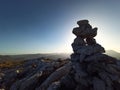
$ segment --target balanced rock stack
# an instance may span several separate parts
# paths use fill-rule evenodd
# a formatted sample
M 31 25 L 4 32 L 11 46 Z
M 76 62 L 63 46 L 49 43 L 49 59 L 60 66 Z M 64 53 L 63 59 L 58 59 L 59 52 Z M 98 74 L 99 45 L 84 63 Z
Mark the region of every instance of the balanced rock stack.
M 120 90 L 120 61 L 114 58 L 107 55 L 103 54 L 105 51 L 103 47 L 97 43 L 96 44 L 96 40 L 94 38 L 97 34 L 97 28 L 92 28 L 92 26 L 90 25 L 88 20 L 82 20 L 77 22 L 77 24 L 80 26 L 78 27 L 73 29 L 73 34 L 77 35 L 76 36 L 73 43 L 72 42 L 72 47 L 74 52 L 71 56 L 72 69 L 66 77 L 66 78 L 63 79 L 62 83 L 61 83 L 64 88 L 65 86 L 65 89 L 62 88 L 62 90 L 99 90 Z
M 95 39 L 94 38 L 97 34 L 97 28 L 93 28 L 92 30 L 92 26 L 89 24 L 88 20 L 81 20 L 83 21 L 79 21 L 76 23 L 80 26 L 78 27 L 73 29 L 73 33 L 77 36 L 74 41 L 72 45 L 74 53 L 71 58 L 73 61 L 73 62 L 76 61 L 74 57 L 79 58 L 79 62 L 82 62 L 86 56 L 91 56 L 89 55 L 100 53 L 104 53 L 105 51 L 103 47 L 102 47 L 98 44 L 97 44 Z

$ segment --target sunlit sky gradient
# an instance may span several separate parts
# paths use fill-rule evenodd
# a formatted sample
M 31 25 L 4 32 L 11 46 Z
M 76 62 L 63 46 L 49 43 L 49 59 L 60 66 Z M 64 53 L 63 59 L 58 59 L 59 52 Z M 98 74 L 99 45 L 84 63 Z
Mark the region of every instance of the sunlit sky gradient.
M 87 19 L 89 20 L 91 25 L 98 27 L 98 35 L 96 38 L 98 43 L 99 43 L 107 49 L 111 49 L 120 52 L 120 0 L 0 0 L 0 54 L 16 54 L 37 53 L 52 53 L 59 52 L 57 53 L 64 52 L 72 52 L 71 44 L 73 40 L 75 37 L 72 33 L 72 29 L 77 26 L 76 21 L 83 19 Z

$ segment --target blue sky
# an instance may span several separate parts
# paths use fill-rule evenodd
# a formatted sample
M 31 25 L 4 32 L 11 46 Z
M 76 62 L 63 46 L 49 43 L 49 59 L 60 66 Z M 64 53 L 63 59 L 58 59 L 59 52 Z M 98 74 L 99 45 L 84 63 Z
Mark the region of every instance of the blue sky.
M 120 18 L 120 1 L 118 0 L 0 0 L 0 54 L 16 54 L 37 53 L 52 53 L 59 52 L 57 53 L 64 52 L 72 52 L 71 44 L 73 40 L 75 37 L 72 33 L 72 29 L 77 26 L 76 22 L 79 20 L 83 19 L 87 19 L 89 20 L 91 25 L 98 27 L 98 35 L 96 38 L 98 43 L 99 43 L 104 47 L 107 49 L 111 49 L 120 52 L 120 43 L 119 39 L 120 35 L 120 22 L 119 24 Z

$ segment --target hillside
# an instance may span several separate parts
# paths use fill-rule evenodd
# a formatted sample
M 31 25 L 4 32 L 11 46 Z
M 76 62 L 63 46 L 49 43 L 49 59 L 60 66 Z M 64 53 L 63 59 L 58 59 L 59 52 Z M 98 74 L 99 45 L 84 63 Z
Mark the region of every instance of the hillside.
M 69 54 L 65 53 L 52 53 L 50 54 L 29 54 L 15 55 L 0 55 L 0 61 L 9 60 L 28 60 L 33 59 L 44 58 L 48 59 L 47 58 L 55 60 L 59 58 L 63 59 L 70 58 L 70 54 L 68 53 Z
M 116 58 L 119 59 L 120 59 L 120 53 L 117 52 L 113 50 L 108 50 L 107 49 L 106 54 Z
M 48 54 L 28 54 L 14 55 L 0 55 L 0 61 L 5 60 L 12 60 L 10 59 L 15 60 L 27 60 L 39 58 L 43 57 L 55 60 L 55 59 L 62 58 L 63 59 L 70 58 L 71 53 L 52 53 Z M 116 58 L 119 59 L 120 59 L 120 53 L 117 52 L 113 50 L 106 50 L 106 54 Z

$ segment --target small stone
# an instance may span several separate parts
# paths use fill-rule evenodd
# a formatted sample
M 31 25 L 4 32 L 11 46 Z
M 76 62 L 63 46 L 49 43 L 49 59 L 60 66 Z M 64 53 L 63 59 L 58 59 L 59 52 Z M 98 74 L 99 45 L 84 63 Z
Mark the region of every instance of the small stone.
M 86 24 L 85 27 L 84 31 L 85 30 L 88 29 L 92 30 L 92 26 L 90 24 Z M 80 27 L 82 27 L 81 25 Z M 83 24 L 83 26 L 84 26 L 84 25 Z
M 87 38 L 91 38 L 96 36 L 97 34 L 97 28 L 92 29 L 90 28 L 83 29 L 82 27 L 80 28 L 81 27 L 78 27 L 74 28 L 72 32 L 74 33 L 72 34 L 74 34 L 78 37 Z
M 105 49 L 100 45 L 98 44 L 94 44 L 96 45 L 92 45 L 94 53 L 105 53 Z
M 77 51 L 82 49 L 83 47 L 84 46 L 74 44 L 73 42 L 72 45 L 72 46 L 74 53 L 77 53 Z
M 88 83 L 87 80 L 83 79 L 85 78 L 80 78 L 80 83 L 85 86 L 88 87 Z
M 88 24 L 90 22 L 87 20 L 81 20 L 76 22 L 78 23 L 76 24 L 81 25 Z
M 96 40 L 93 38 L 86 38 L 86 41 L 88 45 L 91 45 L 96 44 Z
M 78 45 L 74 43 L 72 43 L 72 47 L 75 54 L 76 53 L 81 54 L 81 52 L 86 52 L 83 50 L 87 50 L 83 48 L 87 47 L 83 44 L 81 45 Z
M 119 80 L 119 76 L 118 75 L 108 74 L 108 76 L 112 79 L 110 80 L 115 81 Z
M 98 53 L 104 53 L 105 51 L 103 47 L 100 46 L 102 45 L 96 44 L 92 45 L 84 46 L 80 47 L 80 46 L 77 48 L 76 48 L 75 52 L 81 54 L 90 55 Z
M 88 28 L 86 29 L 80 33 L 80 36 L 84 38 L 92 38 L 96 36 L 97 34 L 97 28 L 93 29 L 90 29 Z
M 117 70 L 118 71 L 120 71 L 120 66 L 115 64 L 109 64 L 109 67 L 111 67 Z
M 106 68 L 106 71 L 114 75 L 120 75 L 120 72 L 119 72 L 109 64 L 107 64 L 105 70 Z
M 103 81 L 96 77 L 94 77 L 93 80 L 93 84 L 94 90 L 105 90 L 106 86 L 105 88 L 105 84 L 104 81 Z
M 116 63 L 116 65 L 120 66 L 120 60 L 117 60 Z
M 49 86 L 47 90 L 58 90 L 58 89 L 60 86 L 60 82 L 55 82 L 53 83 Z
M 86 44 L 84 40 L 84 38 L 78 37 L 74 39 L 74 44 L 77 45 L 85 46 Z
M 114 90 L 112 86 L 106 86 L 106 90 Z
M 102 80 L 106 82 L 107 86 L 111 87 L 112 83 L 112 82 L 107 73 L 105 72 L 100 72 L 99 75 L 100 76 Z
M 85 85 L 78 84 L 76 87 L 76 89 L 71 89 L 74 90 L 91 90 L 89 88 L 84 86 Z
M 79 27 L 75 27 L 77 28 L 74 28 L 72 32 L 74 33 L 72 34 L 75 34 L 77 36 L 81 36 L 81 34 L 83 30 L 82 31 Z
M 68 89 L 66 90 L 73 90 L 76 86 L 76 84 L 72 77 L 69 75 L 67 75 L 63 77 L 60 82 L 62 83 L 60 84 L 66 88 Z
M 74 62 L 78 62 L 80 58 L 80 55 L 78 54 L 71 54 L 71 61 Z
M 80 57 L 80 63 L 83 62 L 86 56 L 85 54 L 81 54 Z
M 83 77 L 87 76 L 87 74 L 82 68 L 81 64 L 77 63 L 73 63 L 73 68 L 76 72 L 76 73 L 80 78 Z

